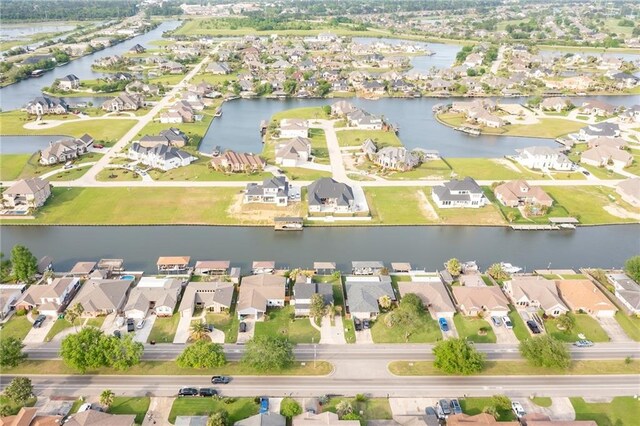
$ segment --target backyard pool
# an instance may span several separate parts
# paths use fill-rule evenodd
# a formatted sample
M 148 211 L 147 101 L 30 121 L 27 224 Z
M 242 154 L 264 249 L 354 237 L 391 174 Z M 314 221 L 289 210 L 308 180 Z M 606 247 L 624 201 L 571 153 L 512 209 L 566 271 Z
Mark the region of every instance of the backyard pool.
M 122 280 L 135 280 L 135 276 L 133 275 L 124 275 L 119 278 Z

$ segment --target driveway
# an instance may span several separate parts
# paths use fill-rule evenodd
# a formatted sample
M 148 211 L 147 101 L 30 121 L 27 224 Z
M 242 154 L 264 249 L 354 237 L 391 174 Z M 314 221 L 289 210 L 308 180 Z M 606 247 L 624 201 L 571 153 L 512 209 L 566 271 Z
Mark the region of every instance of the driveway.
M 519 342 L 512 329 L 507 329 L 502 322 L 501 326 L 496 326 L 490 318 L 488 318 L 487 321 L 491 326 L 496 336 L 496 343 L 503 344 L 501 343 L 510 344 L 518 344 Z
M 141 426 L 171 426 L 168 420 L 169 416 L 174 400 L 172 397 L 151 397 L 149 408 L 143 421 Z
M 237 343 L 242 344 L 243 344 L 252 339 L 254 335 L 255 331 L 255 320 L 246 319 L 242 321 L 245 322 L 247 327 L 247 331 L 243 333 L 239 332 L 238 334 Z
M 355 331 L 356 339 L 356 344 L 372 344 L 374 343 L 372 337 L 371 330 L 370 328 L 368 329 L 364 329 L 360 331 Z
M 136 329 L 135 334 L 133 340 L 142 343 L 146 343 L 150 334 L 154 324 L 157 317 L 155 314 L 152 314 L 147 317 L 145 321 L 144 327 L 141 329 L 137 329 L 137 326 L 140 321 L 136 322 Z
M 632 341 L 622 328 L 618 322 L 615 318 L 596 318 L 602 327 L 611 339 L 611 342 L 632 342 Z
M 23 340 L 24 345 L 30 344 L 43 343 L 45 340 L 45 338 L 53 326 L 57 318 L 53 317 L 47 316 L 45 320 L 42 324 L 40 328 L 31 328 L 29 332 Z
M 186 344 L 190 336 L 190 328 L 192 319 L 193 319 L 191 314 L 186 315 L 182 315 L 180 319 L 177 328 L 173 343 Z
M 513 400 L 521 403 L 526 413 L 541 413 L 547 415 L 551 420 L 558 421 L 571 421 L 575 420 L 575 411 L 569 399 L 565 397 L 559 397 L 555 398 L 552 398 L 552 405 L 549 407 L 540 407 L 528 398 L 515 399 Z
M 320 327 L 321 335 L 320 344 L 346 344 L 345 336 L 343 331 L 344 329 L 342 318 L 339 314 L 334 317 L 334 326 L 331 325 L 331 319 L 329 315 L 328 315 L 323 318 L 321 328 Z
M 442 331 L 441 327 L 440 330 L 443 336 L 443 338 L 456 338 L 459 336 L 454 322 L 452 318 L 444 317 L 446 318 L 449 329 L 447 332 Z M 432 318 L 435 318 L 437 322 L 438 321 L 440 317 L 435 314 L 434 312 L 430 311 Z
M 429 406 L 434 407 L 439 400 L 436 398 L 389 398 L 389 403 L 393 418 L 397 416 L 418 415 L 424 415 L 425 412 L 425 408 Z

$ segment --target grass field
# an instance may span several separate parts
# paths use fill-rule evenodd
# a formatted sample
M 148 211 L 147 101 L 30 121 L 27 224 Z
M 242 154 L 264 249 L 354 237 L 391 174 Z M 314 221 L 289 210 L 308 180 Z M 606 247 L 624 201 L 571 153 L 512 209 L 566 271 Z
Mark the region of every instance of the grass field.
M 69 328 L 73 327 L 73 324 L 65 319 L 57 319 L 45 338 L 45 341 L 51 341 L 53 337 L 62 331 Z M 81 321 L 77 320 L 76 322 L 77 324 Z
M 454 323 L 460 337 L 476 343 L 496 343 L 496 337 L 489 323 L 482 319 L 463 316 L 457 312 L 454 316 Z M 479 332 L 481 328 L 486 330 L 486 335 L 480 335 Z
M 552 404 L 552 399 L 548 397 L 533 397 L 535 398 L 531 398 L 531 401 L 538 406 L 547 408 L 551 406 Z
M 9 181 L 18 179 L 27 163 L 32 156 L 32 154 L 2 154 L 0 157 L 0 180 Z
M 442 334 L 439 328 L 437 321 L 432 318 L 426 309 L 419 321 L 411 326 L 406 328 L 397 326 L 389 327 L 385 324 L 384 320 L 387 314 L 381 315 L 374 323 L 371 329 L 372 338 L 375 343 L 432 343 L 442 338 Z
M 396 134 L 390 131 L 376 130 L 342 130 L 337 132 L 336 132 L 339 144 L 341 147 L 354 146 L 360 146 L 366 139 L 372 139 L 376 144 L 379 150 L 380 149 L 386 146 L 402 146 L 402 143 Z
M 139 174 L 127 169 L 113 168 L 106 168 L 101 170 L 100 170 L 96 176 L 96 180 L 109 182 L 114 181 L 142 181 L 142 178 Z
M 539 123 L 533 124 L 514 124 L 506 125 L 500 128 L 496 128 L 482 127 L 482 134 L 490 134 L 508 136 L 537 137 L 540 138 L 554 138 L 578 131 L 580 128 L 584 127 L 585 123 L 557 118 L 540 118 Z M 443 113 L 438 115 L 438 120 L 452 127 L 457 127 L 466 122 L 465 116 L 460 113 Z
M 625 332 L 629 337 L 635 341 L 640 341 L 640 318 L 634 316 L 630 316 L 620 311 L 618 311 L 615 316 L 616 319 Z
M 294 310 L 294 306 L 290 305 L 283 308 L 270 308 L 265 317 L 265 322 L 255 322 L 255 336 L 264 335 L 285 337 L 294 344 L 320 342 L 320 332 L 311 325 L 309 318 L 299 318 L 293 319 Z
M 640 209 L 634 208 L 625 202 L 620 200 L 616 193 L 611 188 L 589 186 L 591 187 L 544 187 L 543 189 L 568 211 L 570 215 L 579 219 L 581 223 L 586 224 L 621 223 L 633 222 L 633 220 L 614 216 L 606 211 L 602 206 L 612 205 L 616 205 L 628 211 L 636 213 L 640 212 Z M 616 200 L 614 203 L 610 197 Z
M 210 313 L 206 314 L 206 319 L 207 323 L 212 323 L 216 329 L 223 331 L 225 334 L 225 343 L 235 343 L 237 340 L 239 321 L 237 315 L 233 313 Z
M 437 160 L 428 160 L 426 161 L 416 168 L 412 170 L 404 172 L 391 172 L 385 176 L 385 179 L 394 180 L 415 180 L 419 179 L 430 180 L 438 180 L 450 178 L 452 170 L 445 161 L 439 159 Z
M 327 119 L 330 117 L 321 106 L 316 107 L 311 107 L 297 108 L 281 111 L 276 113 L 271 117 L 271 121 L 275 121 L 279 123 L 283 119 L 287 118 L 292 119 L 306 119 L 310 120 L 317 119 Z
M 211 398 L 197 398 L 179 397 L 174 400 L 169 416 L 169 422 L 174 424 L 177 416 L 197 416 L 208 415 L 223 410 L 228 412 L 230 425 L 238 421 L 252 416 L 258 413 L 258 405 L 253 398 L 236 398 L 232 403 L 225 403 L 224 400 L 219 400 Z
M 580 340 L 577 334 L 584 334 L 588 340 L 595 342 L 609 342 L 609 337 L 599 324 L 598 321 L 587 314 L 575 314 L 576 324 L 575 329 L 570 332 L 566 332 L 557 328 L 557 319 L 549 318 L 544 321 L 547 333 L 559 340 L 570 343 Z
M 467 397 L 459 400 L 463 413 L 470 415 L 476 415 L 484 412 L 486 408 L 493 406 L 491 397 Z M 501 421 L 512 421 L 516 420 L 515 415 L 511 409 L 496 412 L 496 420 Z
M 197 75 L 192 79 L 190 83 L 196 85 L 202 82 L 205 82 L 214 85 L 220 84 L 226 81 L 236 81 L 238 78 L 235 73 L 224 75 L 217 75 L 205 73 L 202 73 Z
M 325 177 L 331 177 L 333 173 L 326 171 L 315 170 L 298 167 L 283 167 L 282 170 L 289 180 L 294 181 L 313 181 Z
M 167 171 L 153 170 L 149 171 L 149 175 L 152 179 L 160 181 L 168 181 L 172 180 L 181 181 L 216 181 L 220 180 L 229 181 L 260 181 L 274 175 L 265 172 L 259 173 L 226 173 L 217 171 L 210 167 L 210 163 L 208 158 L 202 157 L 192 163 L 188 166 L 180 167 Z
M 28 320 L 26 316 L 21 316 L 13 315 L 12 318 L 2 325 L 0 335 L 0 339 L 10 337 L 14 337 L 22 341 L 27 334 L 28 334 L 32 327 L 32 323 Z
M 600 426 L 612 426 L 637 424 L 636 422 L 640 414 L 640 401 L 631 396 L 626 397 L 616 397 L 609 403 L 586 403 L 583 398 L 574 397 L 570 399 L 576 414 L 576 420 L 593 420 Z
M 455 208 L 443 209 L 437 208 L 431 199 L 431 189 L 425 187 L 425 193 L 427 193 L 427 198 L 432 205 L 439 218 L 439 223 L 467 225 L 469 224 L 480 225 L 504 225 L 505 221 L 501 215 L 498 209 L 495 205 L 489 205 L 479 208 Z
M 501 180 L 526 179 L 542 179 L 541 175 L 527 170 L 515 163 L 511 163 L 519 172 L 496 161 L 496 159 L 482 158 L 447 158 L 446 160 L 459 179 L 466 177 L 471 177 L 477 180 Z
M 29 399 L 24 405 L 15 403 L 14 401 L 8 398 L 3 395 L 0 395 L 0 407 L 8 407 L 8 414 L 13 415 L 17 414 L 23 406 L 31 407 L 35 405 L 37 398 L 34 397 Z
M 505 219 L 508 220 L 509 214 L 513 213 L 515 218 L 512 223 L 521 224 L 530 224 L 534 223 L 541 224 L 549 224 L 549 217 L 565 217 L 570 216 L 566 209 L 557 203 L 554 203 L 551 208 L 548 209 L 544 215 L 532 216 L 527 217 L 523 216 L 518 208 L 507 207 L 497 200 L 492 190 L 488 187 L 483 187 L 485 194 L 491 203 L 499 209 Z
M 527 327 L 524 322 L 522 318 L 518 313 L 513 307 L 512 305 L 509 305 L 510 310 L 508 315 L 513 325 L 513 331 L 518 340 L 521 341 L 525 340 L 531 337 Z
M 392 414 L 388 399 L 384 398 L 368 398 L 364 401 L 358 401 L 354 398 L 332 397 L 323 407 L 322 409 L 336 413 L 336 407 L 341 401 L 345 400 L 349 402 L 353 408 L 353 413 L 358 413 L 362 412 L 361 420 L 361 424 L 366 425 L 369 420 L 388 420 L 392 419 Z
M 420 205 L 424 200 L 425 195 L 421 187 L 405 187 L 401 188 L 391 187 L 366 187 L 365 192 L 371 213 L 375 222 L 387 225 L 397 225 L 434 223 L 434 219 L 430 219 L 425 213 L 423 209 Z
M 157 317 L 148 338 L 147 342 L 154 341 L 160 343 L 172 343 L 175 336 L 180 318 L 180 314 L 175 314 L 170 317 Z
M 135 424 L 142 424 L 145 415 L 149 408 L 150 402 L 150 397 L 121 397 L 115 396 L 112 404 L 107 411 L 112 414 L 131 414 L 135 415 Z

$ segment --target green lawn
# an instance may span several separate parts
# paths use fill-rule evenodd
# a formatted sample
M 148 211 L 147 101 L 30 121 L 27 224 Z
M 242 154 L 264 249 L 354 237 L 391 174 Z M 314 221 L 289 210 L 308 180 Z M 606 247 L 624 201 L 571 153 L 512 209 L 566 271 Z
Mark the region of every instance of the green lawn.
M 216 181 L 220 180 L 229 181 L 260 181 L 266 178 L 274 176 L 270 173 L 265 172 L 259 173 L 226 173 L 217 171 L 210 167 L 210 159 L 203 157 L 190 164 L 189 166 L 179 167 L 168 171 L 154 170 L 149 171 L 149 176 L 158 181 L 168 181 L 172 180 L 181 181 Z
M 226 81 L 236 81 L 238 78 L 236 74 L 234 73 L 226 75 L 216 75 L 204 73 L 205 74 L 198 74 L 189 82 L 196 85 L 202 82 L 208 83 L 212 85 L 216 85 L 224 83 Z
M 396 134 L 390 131 L 376 130 L 343 130 L 336 132 L 339 144 L 341 147 L 354 146 L 360 146 L 367 139 L 372 139 L 376 144 L 379 149 L 388 146 L 402 146 L 402 143 Z
M 490 397 L 469 397 L 465 398 L 461 398 L 459 401 L 463 412 L 468 415 L 475 415 L 483 413 L 485 409 L 493 405 Z M 515 415 L 511 409 L 497 412 L 497 421 L 512 421 L 516 420 Z
M 626 171 L 636 175 L 640 177 L 640 154 L 635 154 L 635 149 L 632 153 L 633 157 L 633 161 L 631 165 L 625 168 Z
M 425 202 L 426 196 L 422 188 L 416 187 L 366 187 L 365 192 L 371 213 L 374 221 L 388 225 L 401 225 L 435 223 L 437 219 L 427 216 L 428 212 L 421 204 Z
M 174 424 L 177 416 L 197 416 L 208 415 L 223 410 L 228 412 L 230 425 L 238 421 L 252 416 L 258 413 L 259 407 L 253 398 L 232 398 L 228 399 L 229 403 L 225 403 L 225 400 L 219 400 L 211 398 L 197 398 L 179 397 L 174 400 L 169 416 L 169 422 Z
M 524 322 L 522 318 L 518 313 L 513 307 L 512 305 L 509 305 L 510 310 L 508 314 L 513 326 L 513 331 L 518 340 L 521 341 L 525 340 L 531 337 L 527 327 Z
M 441 209 L 436 207 L 432 199 L 432 188 L 423 188 L 428 201 L 435 211 L 439 219 L 439 223 L 447 224 L 466 225 L 472 224 L 477 225 L 503 225 L 506 223 L 499 210 L 495 205 L 490 204 L 480 208 L 449 208 Z
M 281 167 L 282 170 L 289 180 L 294 181 L 314 181 L 321 178 L 326 177 L 331 177 L 333 173 L 326 171 L 322 171 L 303 168 L 297 167 Z
M 145 415 L 149 408 L 150 402 L 150 397 L 119 397 L 115 396 L 113 403 L 108 410 L 109 413 L 114 414 L 131 414 L 135 415 L 135 424 L 142 424 Z
M 499 209 L 505 220 L 508 220 L 509 214 L 512 213 L 515 218 L 511 223 L 520 224 L 549 224 L 549 217 L 566 217 L 570 215 L 565 208 L 556 202 L 548 209 L 544 215 L 532 216 L 527 217 L 523 216 L 518 208 L 507 207 L 497 200 L 493 192 L 490 187 L 483 187 L 484 193 L 491 203 Z
M 412 170 L 404 172 L 391 172 L 384 176 L 385 178 L 391 180 L 441 180 L 450 178 L 452 170 L 446 162 L 440 158 L 436 160 L 427 160 L 418 167 Z
M 180 318 L 180 314 L 175 314 L 170 317 L 157 317 L 148 338 L 148 341 L 155 341 L 159 343 L 172 343 L 175 336 Z
M 384 398 L 369 398 L 365 401 L 359 402 L 355 398 L 331 397 L 327 403 L 323 405 L 323 410 L 334 412 L 336 412 L 336 407 L 341 401 L 346 400 L 350 403 L 353 408 L 353 412 L 359 414 L 362 410 L 361 424 L 366 425 L 369 420 L 389 420 L 393 418 L 388 399 Z
M 630 396 L 628 397 L 616 397 L 609 403 L 586 403 L 583 398 L 574 397 L 570 399 L 576 413 L 576 420 L 593 420 L 600 426 L 612 426 L 637 424 L 638 417 L 640 416 L 640 401 Z
M 187 134 L 189 137 L 188 145 L 184 149 L 193 152 L 197 149 L 199 142 L 206 133 L 214 118 L 213 114 L 215 110 L 220 104 L 219 101 L 202 112 L 203 118 L 201 121 L 192 123 L 181 123 L 179 126 L 180 130 Z M 158 121 L 148 123 L 138 134 L 137 137 L 141 137 L 145 135 L 157 135 L 160 131 L 175 127 L 175 123 L 162 123 Z
M 320 342 L 320 332 L 311 325 L 308 318 L 301 318 L 293 319 L 294 311 L 294 306 L 290 305 L 283 308 L 270 308 L 267 313 L 264 322 L 256 322 L 255 327 L 255 335 L 259 335 L 282 336 L 287 338 L 294 344 Z
M 344 293 L 342 282 L 342 278 L 334 279 L 330 277 L 325 281 L 319 281 L 322 282 L 331 282 L 333 291 L 334 305 L 339 310 L 338 314 L 342 316 L 344 331 L 345 341 L 349 344 L 355 343 L 355 330 L 353 320 L 345 318 Z
M 549 397 L 535 397 L 531 399 L 533 403 L 541 407 L 549 408 L 552 404 L 552 399 Z
M 18 179 L 27 163 L 32 156 L 32 154 L 2 154 L 0 157 L 0 180 L 5 181 L 9 181 Z
M 536 137 L 541 138 L 549 138 L 553 139 L 576 131 L 585 126 L 583 122 L 569 120 L 557 118 L 540 118 L 539 123 L 533 124 L 514 124 L 506 125 L 500 128 L 481 127 L 482 134 L 491 134 L 509 136 Z M 458 127 L 464 123 L 466 123 L 466 119 L 464 115 L 460 113 L 442 113 L 437 116 L 438 120 L 452 127 Z
M 629 337 L 635 341 L 640 341 L 640 319 L 636 316 L 631 316 L 627 315 L 621 311 L 618 311 L 615 316 L 616 319 L 625 332 Z
M 233 312 L 231 313 L 210 313 L 206 314 L 206 319 L 207 323 L 212 323 L 216 329 L 223 331 L 225 334 L 225 343 L 235 343 L 237 340 L 239 321 L 237 315 Z
M 457 330 L 460 337 L 465 338 L 470 341 L 477 343 L 496 343 L 496 337 L 489 323 L 482 319 L 478 318 L 466 317 L 457 312 L 454 316 L 454 322 Z M 478 335 L 480 328 L 483 328 L 487 331 L 485 335 Z
M 45 341 L 51 341 L 54 336 L 66 329 L 73 327 L 73 324 L 65 319 L 57 319 L 45 338 Z M 80 324 L 81 320 L 77 320 L 75 324 Z
M 101 181 L 141 181 L 142 177 L 137 173 L 133 171 L 127 169 L 111 168 L 105 168 L 98 172 L 96 176 L 96 180 Z
M 97 328 L 101 328 L 106 318 L 106 316 L 99 316 L 101 317 L 89 318 L 86 323 L 86 326 L 92 326 Z
M 610 339 L 598 322 L 598 321 L 587 314 L 574 314 L 576 321 L 576 328 L 569 333 L 557 328 L 557 319 L 552 318 L 550 317 L 544 320 L 546 330 L 548 334 L 561 341 L 572 343 L 579 340 L 578 334 L 583 333 L 586 337 L 586 339 L 596 342 L 608 342 Z
M 471 177 L 477 180 L 496 180 L 531 179 L 542 179 L 541 175 L 527 170 L 516 164 L 512 163 L 516 168 L 520 170 L 519 172 L 498 162 L 496 159 L 484 158 L 447 158 L 446 160 L 456 174 L 458 179 L 466 177 Z
M 3 324 L 1 330 L 0 334 L 0 338 L 14 337 L 20 340 L 23 340 L 32 328 L 32 323 L 28 320 L 26 316 L 18 316 L 14 314 L 10 320 Z
M 14 401 L 8 398 L 3 395 L 0 395 L 0 407 L 8 406 L 10 415 L 16 415 L 23 406 L 32 407 L 34 406 L 37 400 L 35 397 L 28 400 L 24 405 L 15 403 Z
M 18 178 L 27 178 L 42 175 L 56 170 L 60 171 L 47 179 L 53 181 L 64 181 L 73 180 L 83 175 L 89 170 L 90 166 L 82 167 L 76 167 L 83 164 L 97 161 L 104 155 L 91 152 L 71 161 L 75 167 L 71 169 L 62 170 L 63 164 L 50 165 L 41 165 L 39 162 L 40 157 L 36 152 L 26 161 L 22 170 Z
M 635 208 L 620 199 L 615 192 L 611 188 L 590 186 L 588 187 L 544 187 L 545 191 L 569 212 L 571 216 L 575 217 L 583 224 L 627 223 L 633 220 L 613 216 L 602 207 L 609 205 L 615 205 L 628 211 L 638 213 L 640 209 Z M 610 197 L 617 201 L 614 202 Z
M 437 321 L 431 318 L 429 313 L 426 309 L 419 321 L 410 327 L 405 328 L 396 326 L 392 327 L 388 327 L 384 321 L 387 314 L 380 315 L 372 325 L 371 332 L 374 343 L 432 343 L 442 338 L 442 334 L 439 328 Z
M 325 112 L 322 106 L 316 107 L 308 107 L 291 109 L 278 112 L 274 114 L 271 118 L 272 121 L 281 122 L 279 121 L 286 118 L 293 119 L 328 119 L 329 115 Z
M 171 86 L 179 83 L 186 77 L 186 73 L 182 74 L 172 74 L 162 75 L 155 77 L 149 78 L 149 84 L 161 84 L 167 86 L 167 85 Z

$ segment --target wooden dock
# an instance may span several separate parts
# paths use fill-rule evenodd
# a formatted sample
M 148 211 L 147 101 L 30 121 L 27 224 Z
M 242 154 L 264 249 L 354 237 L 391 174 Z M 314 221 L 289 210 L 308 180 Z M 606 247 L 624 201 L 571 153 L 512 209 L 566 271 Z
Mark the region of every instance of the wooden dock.
M 304 226 L 303 222 L 304 222 L 302 217 L 274 217 L 274 230 L 279 231 L 302 231 Z
M 561 227 L 555 225 L 535 224 L 515 224 L 510 227 L 514 230 L 527 231 L 550 230 L 559 230 L 560 228 Z

